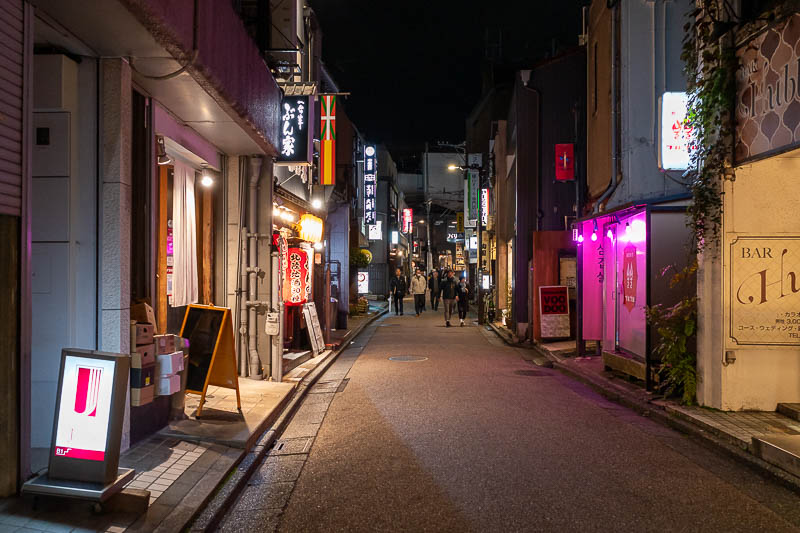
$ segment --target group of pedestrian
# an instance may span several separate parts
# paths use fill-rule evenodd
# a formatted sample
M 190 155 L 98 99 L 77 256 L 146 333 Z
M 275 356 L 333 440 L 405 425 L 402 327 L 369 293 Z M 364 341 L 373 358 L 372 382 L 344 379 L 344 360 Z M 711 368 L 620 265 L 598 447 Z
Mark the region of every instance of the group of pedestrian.
M 463 327 L 469 308 L 469 297 L 471 290 L 464 276 L 459 279 L 455 279 L 455 272 L 451 270 L 441 271 L 433 270 L 427 280 L 421 268 L 416 268 L 415 272 L 410 281 L 403 275 L 401 268 L 396 270 L 396 275 L 390 280 L 390 295 L 393 301 L 395 315 L 403 315 L 403 298 L 410 292 L 413 296 L 416 316 L 420 316 L 425 309 L 425 293 L 429 290 L 431 307 L 434 311 L 438 310 L 440 299 L 444 304 L 444 315 L 446 327 L 451 327 L 451 319 L 457 307 L 459 323 Z

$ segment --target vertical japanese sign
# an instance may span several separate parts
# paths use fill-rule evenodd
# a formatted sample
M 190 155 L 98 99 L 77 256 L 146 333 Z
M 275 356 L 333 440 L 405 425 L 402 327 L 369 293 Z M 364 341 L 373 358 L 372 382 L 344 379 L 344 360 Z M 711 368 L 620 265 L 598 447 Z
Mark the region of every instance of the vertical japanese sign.
M 479 215 L 480 187 L 480 167 L 482 159 L 482 154 L 469 154 L 467 159 L 469 168 L 467 171 L 467 181 L 465 189 L 465 225 L 468 227 L 476 227 Z
M 413 228 L 413 210 L 410 208 L 403 208 L 403 216 L 402 223 L 403 233 L 410 234 Z
M 623 254 L 623 305 L 630 313 L 636 305 L 636 296 L 638 284 L 638 276 L 636 256 L 637 252 L 636 247 L 632 244 L 625 247 Z
M 693 130 L 686 122 L 686 116 L 688 104 L 688 97 L 686 93 L 680 92 L 665 92 L 661 99 L 660 136 L 659 153 L 660 167 L 665 170 L 686 170 L 690 164 L 691 146 L 693 139 Z
M 281 102 L 281 111 L 279 141 L 279 151 L 276 164 L 289 164 L 293 165 L 310 164 L 311 160 L 311 138 L 309 128 L 310 96 L 284 96 Z
M 557 181 L 572 181 L 575 179 L 574 164 L 574 144 L 555 144 L 555 162 L 556 166 L 555 171 L 555 177 Z
M 308 254 L 304 249 L 296 247 L 292 247 L 288 249 L 288 263 L 286 271 L 286 279 L 284 287 L 284 299 L 286 305 L 301 305 L 307 301 L 310 287 L 310 268 Z
M 364 151 L 364 223 L 368 225 L 376 223 L 377 217 L 376 201 L 377 185 L 377 158 L 376 147 L 373 145 L 367 145 Z
M 335 153 L 336 131 L 335 121 L 336 117 L 336 95 L 323 95 L 321 102 L 321 119 L 320 176 L 320 181 L 322 185 L 335 185 Z
M 456 232 L 461 233 L 463 234 L 465 229 L 464 226 L 465 226 L 464 221 L 464 212 L 459 212 L 457 213 L 456 224 Z
M 481 191 L 481 224 L 485 229 L 488 224 L 489 200 L 489 189 L 484 187 Z

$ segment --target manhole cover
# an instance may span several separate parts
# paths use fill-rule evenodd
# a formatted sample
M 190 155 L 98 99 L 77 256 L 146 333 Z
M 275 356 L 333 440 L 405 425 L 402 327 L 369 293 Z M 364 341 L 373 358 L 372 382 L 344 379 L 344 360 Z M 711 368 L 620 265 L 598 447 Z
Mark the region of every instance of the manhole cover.
M 389 357 L 389 360 L 399 362 L 415 362 L 424 361 L 428 359 L 427 357 L 407 355 L 400 356 L 395 356 Z
M 515 375 L 535 377 L 548 376 L 549 374 L 545 372 L 534 370 L 518 370 L 513 372 Z

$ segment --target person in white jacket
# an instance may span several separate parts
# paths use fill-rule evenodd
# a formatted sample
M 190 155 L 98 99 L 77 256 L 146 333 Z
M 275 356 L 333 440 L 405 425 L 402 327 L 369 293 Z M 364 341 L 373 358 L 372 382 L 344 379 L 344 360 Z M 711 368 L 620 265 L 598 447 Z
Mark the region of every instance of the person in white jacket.
M 410 286 L 414 299 L 416 316 L 419 316 L 423 309 L 425 301 L 425 297 L 427 286 L 427 281 L 420 268 L 417 268 L 415 273 L 411 280 Z

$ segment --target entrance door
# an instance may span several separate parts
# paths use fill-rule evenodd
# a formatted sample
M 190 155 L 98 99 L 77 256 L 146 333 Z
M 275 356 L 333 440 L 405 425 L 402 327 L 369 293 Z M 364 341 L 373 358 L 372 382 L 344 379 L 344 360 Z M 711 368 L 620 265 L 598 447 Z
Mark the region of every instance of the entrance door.
M 645 314 L 646 300 L 647 269 L 646 254 L 646 212 L 643 211 L 619 221 L 615 254 L 616 290 L 617 344 L 620 349 L 643 358 L 646 354 L 646 318 Z

